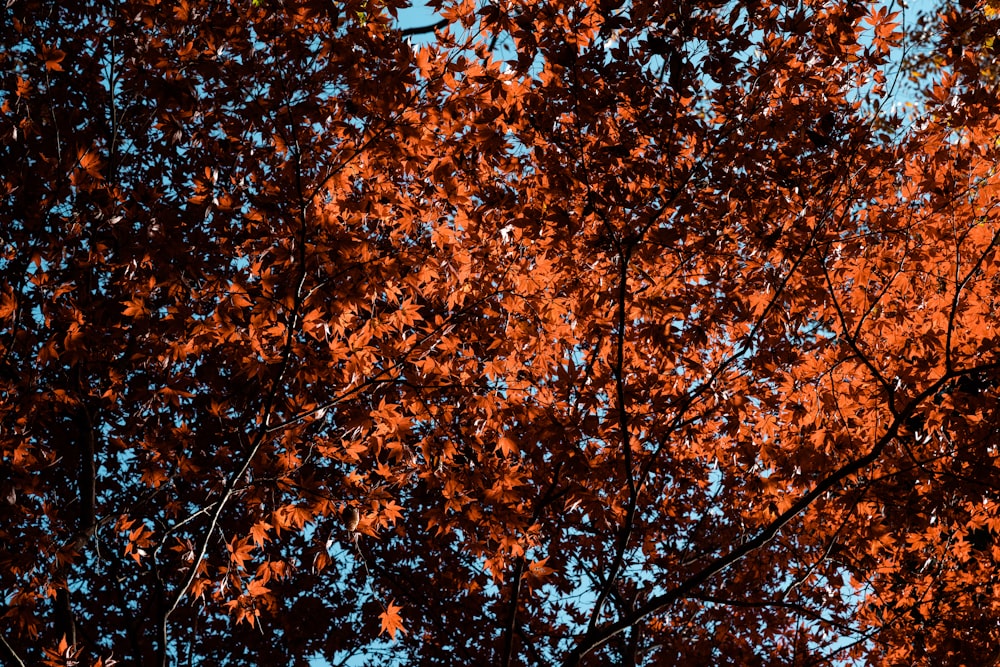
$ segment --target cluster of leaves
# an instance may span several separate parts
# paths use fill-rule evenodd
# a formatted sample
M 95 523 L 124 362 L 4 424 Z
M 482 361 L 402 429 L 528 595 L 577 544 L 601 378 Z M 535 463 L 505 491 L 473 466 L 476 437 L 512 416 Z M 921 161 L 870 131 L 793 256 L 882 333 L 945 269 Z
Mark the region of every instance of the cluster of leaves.
M 902 17 L 885 3 L 831 0 L 430 2 L 442 22 L 425 32 L 398 27 L 399 0 L 202 0 L 57 3 L 15 0 L 0 15 L 0 590 L 0 655 L 13 664 L 308 664 L 667 664 L 980 664 L 995 658 L 1000 520 L 997 299 L 1000 106 L 987 38 L 998 29 L 993 4 L 943 11 L 920 39 L 959 46 L 918 60 L 919 115 L 897 112 Z

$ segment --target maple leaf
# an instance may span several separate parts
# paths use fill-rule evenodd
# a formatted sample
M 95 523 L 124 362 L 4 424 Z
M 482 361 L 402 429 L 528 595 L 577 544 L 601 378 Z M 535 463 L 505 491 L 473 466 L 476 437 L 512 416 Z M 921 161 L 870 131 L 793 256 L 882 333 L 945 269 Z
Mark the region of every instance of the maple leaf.
M 268 532 L 272 527 L 272 525 L 263 521 L 258 521 L 251 527 L 251 536 L 255 546 L 260 546 L 269 540 Z
M 17 97 L 27 97 L 30 93 L 32 89 L 31 81 L 18 75 L 17 79 L 16 92 Z
M 64 71 L 61 62 L 65 59 L 66 53 L 63 51 L 53 47 L 43 46 L 39 52 L 39 57 L 45 64 L 46 71 Z
M 103 179 L 103 175 L 101 172 L 102 164 L 100 158 L 93 151 L 81 149 L 78 153 L 78 164 L 90 177 L 98 179 Z
M 230 560 L 235 566 L 241 570 L 245 569 L 245 562 L 250 559 L 254 546 L 245 540 L 235 540 L 227 546 L 230 553 Z
M 406 630 L 403 626 L 403 621 L 399 613 L 402 607 L 395 605 L 391 600 L 385 608 L 382 614 L 380 614 L 380 633 L 389 635 L 390 639 L 394 639 L 397 632 L 406 634 Z
M 270 589 L 260 580 L 254 579 L 249 582 L 247 586 L 247 590 L 250 596 L 257 597 L 270 593 Z
M 518 448 L 516 442 L 511 438 L 507 436 L 502 436 L 498 441 L 497 446 L 503 455 L 508 456 L 516 456 L 518 452 Z

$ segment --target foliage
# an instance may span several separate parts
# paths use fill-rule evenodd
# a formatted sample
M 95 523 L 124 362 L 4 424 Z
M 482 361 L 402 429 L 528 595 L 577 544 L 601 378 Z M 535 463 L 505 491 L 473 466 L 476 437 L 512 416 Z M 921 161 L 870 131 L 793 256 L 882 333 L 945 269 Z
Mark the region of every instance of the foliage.
M 400 0 L 121 0 L 116 3 L 13 0 L 0 13 L 0 452 L 0 653 L 9 664 L 394 664 L 984 664 L 996 659 L 1000 517 L 997 439 L 998 101 L 989 37 L 998 31 L 995 3 L 947 10 L 923 26 L 923 44 L 955 43 L 942 57 L 919 58 L 913 114 L 898 111 L 903 16 L 883 2 L 573 0 L 431 3 L 444 22 L 425 30 L 399 28 Z

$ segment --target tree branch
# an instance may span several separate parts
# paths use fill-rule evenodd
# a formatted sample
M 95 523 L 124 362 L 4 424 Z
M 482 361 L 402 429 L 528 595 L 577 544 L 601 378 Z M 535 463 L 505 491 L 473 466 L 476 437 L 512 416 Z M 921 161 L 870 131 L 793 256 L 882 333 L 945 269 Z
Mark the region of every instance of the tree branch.
M 442 19 L 433 24 L 419 27 L 412 27 L 399 30 L 400 37 L 406 37 L 432 33 L 449 25 L 450 21 L 447 19 Z
M 7 641 L 3 634 L 0 634 L 0 655 L 4 656 L 19 667 L 26 667 L 26 663 L 24 661 L 16 652 Z

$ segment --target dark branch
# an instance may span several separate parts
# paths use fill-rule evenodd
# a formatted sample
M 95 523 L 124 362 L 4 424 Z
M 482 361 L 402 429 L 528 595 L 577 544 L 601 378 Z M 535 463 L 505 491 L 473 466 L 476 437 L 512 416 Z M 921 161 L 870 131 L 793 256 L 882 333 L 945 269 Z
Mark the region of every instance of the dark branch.
M 447 19 L 443 19 L 435 23 L 427 26 L 406 28 L 399 31 L 400 36 L 405 37 L 432 33 L 437 30 L 446 27 L 451 22 Z

